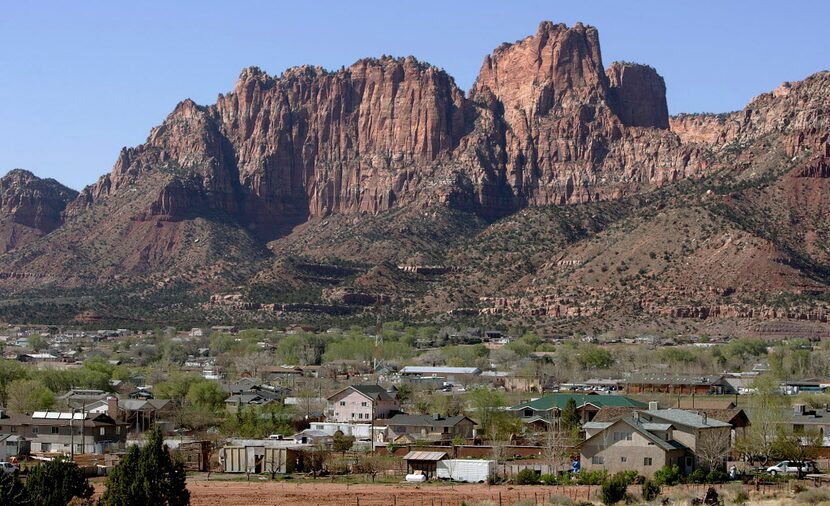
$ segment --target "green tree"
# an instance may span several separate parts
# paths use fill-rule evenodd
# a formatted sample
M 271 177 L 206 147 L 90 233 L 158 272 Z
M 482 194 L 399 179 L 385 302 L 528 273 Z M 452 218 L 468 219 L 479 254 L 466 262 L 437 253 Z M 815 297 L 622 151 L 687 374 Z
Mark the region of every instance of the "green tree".
M 577 405 L 575 399 L 569 398 L 562 412 L 560 419 L 560 427 L 562 431 L 572 434 L 579 431 L 581 427 L 581 421 L 577 409 Z
M 7 506 L 26 506 L 30 505 L 29 496 L 23 484 L 16 473 L 10 473 L 0 472 L 0 504 Z
M 351 449 L 355 441 L 355 436 L 348 436 L 344 435 L 338 431 L 333 437 L 332 447 L 333 451 L 343 454 L 347 451 Z
M 0 360 L 0 405 L 8 407 L 7 388 L 13 381 L 27 378 L 27 370 L 18 361 L 8 360 Z
M 506 405 L 506 401 L 503 394 L 499 391 L 484 387 L 479 387 L 472 390 L 468 396 L 468 400 L 481 429 L 482 433 L 486 434 L 490 432 L 492 426 L 503 410 Z
M 105 492 L 102 498 L 102 503 L 109 506 L 128 506 L 140 504 L 167 506 L 189 505 L 190 494 L 185 485 L 185 471 L 183 463 L 174 461 L 164 443 L 161 428 L 155 427 L 148 435 L 147 443 L 140 451 L 136 446 L 132 447 L 107 479 Z
M 45 410 L 50 408 L 54 405 L 55 397 L 53 392 L 37 380 L 19 379 L 11 382 L 7 388 L 7 407 L 11 412 L 24 413 L 30 413 L 37 410 Z
M 64 506 L 71 501 L 73 497 L 88 498 L 93 495 L 93 488 L 84 477 L 80 469 L 75 463 L 58 458 L 38 465 L 31 469 L 27 477 L 25 486 L 31 503 L 38 506 Z

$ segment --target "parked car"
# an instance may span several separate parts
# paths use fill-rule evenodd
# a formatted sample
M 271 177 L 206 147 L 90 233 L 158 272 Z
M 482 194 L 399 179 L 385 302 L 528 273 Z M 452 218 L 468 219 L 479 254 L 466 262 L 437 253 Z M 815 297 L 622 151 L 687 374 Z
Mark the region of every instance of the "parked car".
M 802 474 L 814 473 L 816 472 L 816 468 L 813 462 L 809 461 L 802 462 L 792 461 L 782 461 L 766 469 L 767 472 L 774 475 L 781 473 L 782 474 L 795 474 L 799 472 L 799 467 Z
M 19 471 L 19 467 L 15 465 L 8 462 L 3 461 L 1 462 L 0 463 L 0 468 L 4 473 L 8 474 L 12 474 L 18 471 Z

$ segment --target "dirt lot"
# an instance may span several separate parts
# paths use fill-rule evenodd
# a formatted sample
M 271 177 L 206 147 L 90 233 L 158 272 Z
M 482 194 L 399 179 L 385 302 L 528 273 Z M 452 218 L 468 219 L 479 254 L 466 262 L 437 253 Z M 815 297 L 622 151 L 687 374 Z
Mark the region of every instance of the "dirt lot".
M 191 493 L 191 505 L 196 506 L 370 506 L 470 506 L 486 505 L 490 506 L 539 505 L 546 505 L 550 496 L 566 496 L 578 503 L 588 501 L 599 504 L 599 486 L 554 487 L 469 484 L 371 484 L 365 483 L 355 484 L 331 483 L 322 479 L 318 482 L 306 481 L 271 481 L 252 477 L 250 482 L 242 480 L 225 481 L 212 478 L 207 482 L 203 474 L 188 477 L 187 486 Z M 762 494 L 756 493 L 749 487 L 745 488 L 751 498 L 745 504 L 766 506 L 792 504 L 786 484 L 765 489 Z M 688 504 L 691 497 L 702 497 L 708 485 L 683 485 L 664 490 L 664 497 L 668 498 L 671 504 Z M 728 504 L 736 491 L 732 486 L 717 486 Z M 98 495 L 103 491 L 103 481 L 96 481 L 95 486 Z M 635 495 L 639 494 L 639 487 L 633 486 L 629 491 Z
M 499 494 L 505 506 L 514 504 L 521 499 L 537 500 L 540 505 L 552 493 L 570 492 L 573 498 L 578 491 L 580 500 L 587 499 L 588 487 L 574 487 L 571 491 L 559 490 L 553 492 L 554 487 L 519 487 L 475 485 L 382 485 L 360 484 L 353 485 L 322 483 L 254 482 L 219 482 L 196 481 L 187 483 L 192 495 L 191 505 L 196 506 L 218 505 L 225 506 L 245 506 L 264 505 L 297 506 L 452 506 L 489 501 L 499 504 Z M 593 486 L 592 499 L 598 491 Z

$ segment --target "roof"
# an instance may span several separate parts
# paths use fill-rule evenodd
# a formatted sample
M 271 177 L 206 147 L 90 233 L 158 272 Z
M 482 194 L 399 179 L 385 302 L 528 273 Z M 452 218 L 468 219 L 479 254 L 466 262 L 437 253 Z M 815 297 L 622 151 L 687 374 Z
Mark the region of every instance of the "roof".
M 130 411 L 155 411 L 164 408 L 169 402 L 169 400 L 163 399 L 121 399 L 118 403 L 119 409 Z
M 271 399 L 267 399 L 257 394 L 235 394 L 228 397 L 224 402 L 230 404 L 264 404 L 272 401 Z
M 651 432 L 653 430 L 665 431 L 672 426 L 669 424 L 654 424 L 640 421 L 634 418 L 622 418 L 622 419 L 609 423 L 598 432 L 585 440 L 582 444 L 595 439 L 601 439 L 604 432 L 614 426 L 619 424 L 623 424 L 628 426 L 655 445 L 666 451 L 687 449 L 687 447 L 681 443 L 673 440 L 668 441 Z M 665 428 L 657 428 L 657 426 L 663 427 L 669 425 Z
M 373 400 L 394 401 L 394 397 L 382 387 L 378 385 L 352 385 L 340 390 L 328 398 L 330 399 L 344 391 L 350 389 L 352 389 Z
M 660 410 L 648 410 L 642 412 L 645 417 L 650 420 L 654 418 L 676 424 L 698 429 L 702 428 L 719 427 L 730 427 L 732 426 L 728 423 L 702 415 L 695 411 L 678 409 L 664 409 Z
M 563 393 L 555 393 L 534 400 L 518 404 L 512 407 L 511 410 L 520 410 L 528 407 L 538 411 L 547 411 L 554 408 L 564 409 L 569 399 L 574 399 L 578 408 L 587 404 L 593 405 L 599 408 L 610 407 L 635 407 L 644 408 L 648 405 L 625 396 L 619 395 L 594 395 Z
M 723 380 L 723 375 L 712 375 L 706 376 L 696 375 L 678 375 L 662 373 L 657 373 L 653 374 L 636 374 L 631 376 L 625 380 L 625 384 L 640 384 L 663 385 L 682 385 L 686 386 L 703 385 L 713 385 Z
M 424 426 L 449 427 L 453 427 L 465 419 L 472 421 L 465 416 L 460 415 L 449 417 L 442 417 L 437 420 L 431 415 L 419 415 L 397 414 L 386 420 L 386 425 Z
M 698 396 L 696 397 L 688 397 L 680 400 L 672 407 L 684 409 L 728 409 L 735 408 L 735 404 L 734 399 L 724 398 L 702 398 Z
M 447 456 L 446 452 L 413 451 L 411 451 L 402 458 L 405 460 L 435 461 L 441 460 Z
M 473 367 L 460 367 L 438 366 L 405 366 L 400 370 L 400 374 L 465 374 L 476 375 L 481 373 L 480 369 Z
M 595 415 L 593 418 L 593 422 L 613 422 L 622 418 L 630 416 L 633 412 L 641 410 L 644 408 L 625 406 L 607 406 L 601 408 Z

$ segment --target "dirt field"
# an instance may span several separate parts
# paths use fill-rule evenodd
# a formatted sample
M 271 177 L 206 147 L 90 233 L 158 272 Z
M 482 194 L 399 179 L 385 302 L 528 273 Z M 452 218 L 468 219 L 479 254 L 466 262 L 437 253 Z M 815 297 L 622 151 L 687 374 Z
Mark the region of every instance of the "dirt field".
M 298 506 L 459 506 L 463 503 L 472 504 L 488 501 L 498 504 L 500 493 L 503 506 L 513 505 L 521 499 L 527 499 L 543 504 L 550 494 L 570 493 L 573 498 L 578 491 L 580 500 L 587 499 L 588 487 L 573 487 L 571 491 L 558 487 L 519 487 L 475 485 L 380 485 L 362 484 L 352 485 L 323 483 L 253 482 L 218 482 L 197 481 L 188 483 L 193 506 L 219 505 L 224 506 L 246 506 L 263 505 Z M 591 495 L 594 499 L 598 489 L 592 486 Z
M 301 482 L 262 480 L 252 477 L 251 481 L 205 481 L 203 476 L 190 476 L 187 485 L 191 493 L 191 505 L 196 506 L 437 506 L 469 506 L 488 505 L 492 506 L 547 505 L 549 496 L 565 496 L 577 502 L 590 501 L 599 505 L 599 486 L 554 487 L 536 486 L 489 486 L 481 484 L 355 484 L 329 483 L 322 480 L 318 483 L 305 481 Z M 792 504 L 783 486 L 768 490 L 761 496 L 748 489 L 751 498 L 746 505 L 773 505 Z M 664 497 L 670 498 L 670 504 L 687 504 L 690 497 L 702 497 L 707 485 L 676 486 L 669 490 L 664 490 Z M 103 490 L 103 482 L 97 482 L 94 487 L 99 495 Z M 730 489 L 719 487 L 720 491 L 730 497 Z M 638 494 L 637 486 L 629 491 Z

